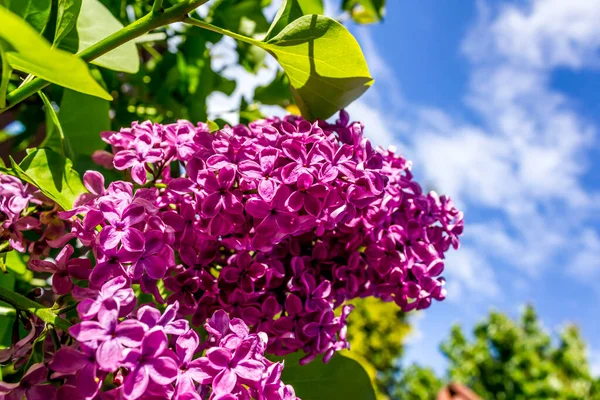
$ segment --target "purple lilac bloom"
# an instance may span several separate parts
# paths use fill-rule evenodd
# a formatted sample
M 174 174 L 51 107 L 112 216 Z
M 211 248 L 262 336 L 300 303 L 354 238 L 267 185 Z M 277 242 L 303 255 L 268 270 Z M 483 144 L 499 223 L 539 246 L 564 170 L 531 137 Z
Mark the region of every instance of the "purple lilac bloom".
M 446 297 L 443 274 L 445 252 L 458 247 L 463 228 L 463 216 L 448 197 L 424 192 L 411 173 L 412 164 L 393 151 L 373 147 L 363 135 L 364 126 L 342 112 L 336 124 L 319 121 L 312 123 L 299 117 L 271 118 L 210 133 L 205 124 L 193 125 L 185 120 L 165 126 L 148 122 L 136 123 L 118 132 L 103 132 L 103 139 L 112 146 L 114 157 L 105 154 L 103 163 L 111 160 L 116 168 L 128 171 L 134 182 L 115 181 L 106 186 L 100 173 L 89 172 L 83 176 L 88 193 L 80 196 L 73 211 L 47 210 L 43 221 L 39 212 L 26 217 L 21 208 L 25 201 L 39 208 L 48 206 L 21 184 L 9 178 L 10 189 L 0 193 L 0 238 L 22 252 L 34 246 L 37 252 L 30 263 L 32 268 L 55 273 L 57 293 L 71 290 L 69 263 L 84 255 L 97 261 L 88 277 L 82 273 L 89 282 L 71 289 L 79 301 L 80 322 L 69 331 L 77 341 L 72 350 L 89 355 L 88 362 L 97 366 L 96 377 L 101 380 L 111 371 L 115 388 L 102 394 L 114 398 L 151 398 L 272 399 L 295 399 L 293 389 L 280 383 L 281 367 L 264 359 L 264 352 L 280 356 L 302 350 L 304 364 L 321 355 L 326 362 L 339 350 L 350 347 L 346 337 L 346 322 L 352 308 L 345 303 L 357 297 L 371 296 L 395 303 L 404 311 L 425 308 Z M 37 232 L 58 219 L 64 224 L 48 242 L 30 243 L 21 232 L 28 229 Z M 65 378 L 64 393 L 78 389 L 77 373 L 62 367 L 58 354 L 54 376 Z M 158 305 L 135 305 L 134 287 L 152 295 Z M 191 317 L 192 325 L 205 325 L 209 338 L 200 344 L 184 317 Z M 66 243 L 75 239 L 82 245 L 73 259 Z M 62 250 L 55 263 L 47 262 L 52 245 Z M 171 163 L 179 163 L 182 172 L 169 170 Z M 135 382 L 141 382 L 146 391 L 137 391 Z M 162 360 L 154 366 L 152 357 Z

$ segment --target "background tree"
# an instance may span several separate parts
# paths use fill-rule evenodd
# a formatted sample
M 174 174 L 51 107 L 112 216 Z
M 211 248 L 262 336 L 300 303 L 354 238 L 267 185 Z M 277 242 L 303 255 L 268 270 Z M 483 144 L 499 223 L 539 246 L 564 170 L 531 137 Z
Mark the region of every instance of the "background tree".
M 473 339 L 467 338 L 459 326 L 454 326 L 448 339 L 440 346 L 449 363 L 447 380 L 466 384 L 484 399 L 600 399 L 600 381 L 592 376 L 586 354 L 586 346 L 576 326 L 568 325 L 561 332 L 557 343 L 553 341 L 551 335 L 545 331 L 532 306 L 526 306 L 519 321 L 514 321 L 504 314 L 497 312 L 491 312 L 486 320 L 475 327 Z M 435 386 L 436 379 L 429 370 L 413 365 L 404 371 L 398 387 L 398 398 L 407 399 L 434 399 L 438 390 L 424 391 L 423 387 L 428 383 Z
M 348 324 L 348 337 L 351 344 L 351 349 L 342 353 L 347 356 L 355 359 L 363 365 L 371 377 L 379 400 L 394 398 L 393 393 L 399 370 L 398 362 L 403 353 L 403 344 L 411 330 L 406 315 L 393 303 L 386 303 L 376 298 L 365 298 L 350 302 L 356 307 Z

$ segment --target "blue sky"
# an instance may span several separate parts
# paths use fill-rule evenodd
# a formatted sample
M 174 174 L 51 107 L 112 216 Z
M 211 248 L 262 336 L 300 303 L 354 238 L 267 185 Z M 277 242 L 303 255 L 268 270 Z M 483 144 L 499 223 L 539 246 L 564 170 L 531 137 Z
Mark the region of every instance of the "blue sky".
M 468 331 L 493 308 L 517 317 L 524 304 L 533 302 L 549 332 L 557 332 L 566 322 L 577 322 L 590 346 L 590 361 L 596 374 L 600 375 L 600 321 L 597 310 L 600 298 L 600 92 L 600 0 L 517 0 L 513 1 L 423 0 L 388 0 L 386 20 L 381 24 L 362 27 L 349 24 L 364 52 L 376 84 L 349 108 L 352 118 L 364 121 L 367 136 L 381 146 L 393 145 L 414 162 L 413 172 L 426 189 L 449 195 L 465 210 L 466 227 L 461 249 L 448 255 L 445 273 L 449 298 L 414 316 L 415 333 L 408 344 L 405 362 L 419 362 L 443 373 L 446 363 L 438 349 L 453 323 L 459 323 Z M 256 85 L 269 83 L 277 67 L 275 60 L 267 59 L 268 67 L 255 76 L 238 67 L 224 69 L 224 74 L 239 83 L 232 98 L 215 92 L 209 101 L 209 116 L 234 119 L 234 114 L 225 112 L 236 108 L 242 95 L 251 96 Z M 228 38 L 213 49 L 216 70 L 235 59 L 235 43 Z M 328 15 L 337 15 L 339 0 L 326 0 Z M 281 110 L 268 108 L 267 113 L 281 114 Z M 272 14 L 281 2 L 273 1 Z
M 590 346 L 590 361 L 596 374 L 600 374 L 600 321 L 597 310 L 600 300 L 600 52 L 600 2 L 587 0 L 534 0 L 484 2 L 423 0 L 419 1 L 389 1 L 385 23 L 368 27 L 352 27 L 365 53 L 376 82 L 372 90 L 349 108 L 355 118 L 365 120 L 367 135 L 380 145 L 395 144 L 414 164 L 413 171 L 425 187 L 452 196 L 465 211 L 466 227 L 462 248 L 448 256 L 445 273 L 448 283 L 449 298 L 414 317 L 417 333 L 409 343 L 405 361 L 429 365 L 442 372 L 446 364 L 437 347 L 456 321 L 468 331 L 493 308 L 517 317 L 523 304 L 533 302 L 548 330 L 556 333 L 566 322 L 577 322 Z

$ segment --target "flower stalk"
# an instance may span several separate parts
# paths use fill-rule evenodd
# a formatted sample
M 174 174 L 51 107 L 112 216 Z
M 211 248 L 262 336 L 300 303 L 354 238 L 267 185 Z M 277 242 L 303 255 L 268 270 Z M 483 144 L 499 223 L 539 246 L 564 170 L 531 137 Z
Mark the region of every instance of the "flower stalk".
M 70 323 L 57 315 L 51 310 L 32 300 L 26 297 L 14 292 L 1 287 L 0 288 L 0 300 L 9 304 L 15 308 L 35 315 L 45 322 L 66 331 L 71 327 Z

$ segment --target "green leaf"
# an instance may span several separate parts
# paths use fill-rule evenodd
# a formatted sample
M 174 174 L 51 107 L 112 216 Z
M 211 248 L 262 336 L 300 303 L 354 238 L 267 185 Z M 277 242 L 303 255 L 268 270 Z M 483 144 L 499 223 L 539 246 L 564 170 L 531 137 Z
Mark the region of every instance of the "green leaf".
M 284 71 L 280 70 L 272 81 L 266 85 L 263 86 L 259 86 L 255 89 L 254 100 L 266 105 L 277 105 L 285 108 L 293 102 L 293 97 L 291 92 L 289 79 Z
M 70 160 L 50 149 L 44 148 L 38 148 L 26 156 L 20 164 L 17 164 L 11 159 L 14 175 L 40 189 L 42 193 L 60 205 L 65 210 L 71 210 L 74 202 L 79 195 L 86 192 L 79 175 L 73 168 Z
M 0 5 L 6 6 L 6 8 L 20 17 L 28 23 L 38 32 L 43 32 L 49 18 L 51 10 L 52 2 L 51 0 L 6 0 L 2 1 L 0 0 Z
M 0 300 L 10 304 L 17 308 L 34 314 L 44 321 L 66 331 L 71 325 L 69 322 L 56 315 L 51 309 L 44 307 L 40 304 L 20 294 L 4 288 L 0 285 Z
M 326 365 L 318 358 L 304 366 L 298 364 L 300 357 L 297 353 L 286 357 L 282 376 L 282 381 L 293 386 L 297 396 L 305 400 L 355 399 L 360 400 L 376 400 L 375 394 L 369 376 L 362 366 L 355 360 L 336 354 Z
M 77 19 L 79 15 L 82 4 L 82 0 L 58 0 L 58 5 L 56 29 L 55 33 L 53 46 L 57 46 L 73 29 L 76 25 Z
M 93 45 L 124 27 L 100 1 L 96 0 L 83 0 L 77 23 L 77 31 L 79 38 L 79 44 L 78 51 L 80 52 Z M 135 73 L 139 71 L 140 65 L 138 50 L 134 42 L 130 41 L 95 59 L 92 63 L 112 70 L 130 73 Z
M 266 42 L 256 43 L 272 54 L 279 62 L 289 77 L 297 104 L 304 116 L 310 119 L 318 118 L 326 119 L 362 95 L 373 83 L 368 67 L 358 43 L 349 31 L 342 25 L 336 21 L 323 16 L 309 15 L 298 18 L 287 26 L 277 35 Z
M 55 151 L 64 156 L 70 155 L 63 131 L 60 123 L 52 104 L 44 93 L 40 91 L 39 94 L 44 104 L 46 120 L 46 136 L 40 145 L 40 147 L 46 147 Z
M 0 311 L 0 348 L 8 347 L 11 343 L 11 338 L 12 328 L 16 313 L 13 307 L 3 302 L 0 302 L 0 307 L 3 311 Z M 0 287 L 10 290 L 14 290 L 15 280 L 14 274 L 5 271 L 0 273 Z M 2 253 L 0 256 L 0 264 L 5 264 L 6 253 Z M 13 251 L 7 254 L 16 253 Z
M 13 49 L 5 52 L 8 62 L 13 68 L 39 77 L 50 82 L 84 93 L 110 100 L 113 99 L 92 77 L 84 61 L 77 57 L 65 51 L 51 48 L 50 44 L 29 25 L 17 16 L 4 8 L 0 6 L 0 38 L 4 39 Z
M 213 133 L 221 129 L 218 124 L 214 121 L 210 120 L 207 120 L 207 124 L 209 128 L 210 133 Z
M 12 251 L 7 253 L 5 262 L 8 271 L 10 271 L 19 276 L 32 276 L 31 271 L 27 269 L 25 260 L 23 258 L 25 255 L 16 251 Z
M 110 106 L 108 101 L 69 90 L 65 90 L 60 105 L 60 111 L 58 117 L 63 129 L 64 135 L 68 143 L 73 155 L 72 161 L 78 166 L 82 157 L 88 159 L 95 150 L 104 148 L 105 144 L 101 139 L 100 132 L 110 130 L 110 123 L 109 110 Z
M 379 22 L 384 18 L 385 12 L 385 4 L 386 0 L 345 0 L 342 4 L 342 10 L 349 11 L 354 21 L 360 24 L 369 24 Z
M 324 9 L 322 0 L 285 0 L 281 5 L 273 21 L 264 40 L 268 40 L 276 35 L 288 25 L 297 19 L 305 15 L 316 14 L 324 14 Z
M 0 109 L 6 107 L 6 96 L 12 73 L 12 69 L 8 62 L 6 55 L 6 51 L 10 48 L 6 41 L 0 38 L 0 63 L 2 70 L 0 76 Z

